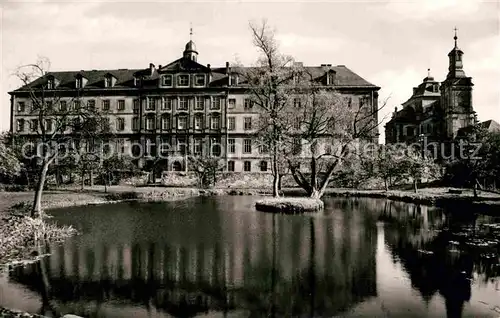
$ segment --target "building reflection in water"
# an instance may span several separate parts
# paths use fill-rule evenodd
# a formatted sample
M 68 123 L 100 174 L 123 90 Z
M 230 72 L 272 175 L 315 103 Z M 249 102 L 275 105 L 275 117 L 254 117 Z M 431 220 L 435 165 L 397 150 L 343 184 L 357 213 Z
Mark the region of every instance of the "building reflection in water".
M 138 206 L 120 205 L 120 213 L 107 211 L 107 216 L 98 220 L 85 217 L 78 221 L 77 227 L 84 230 L 82 235 L 61 245 L 49 248 L 52 256 L 45 260 L 52 289 L 52 296 L 64 310 L 83 314 L 78 304 L 95 303 L 94 316 L 102 305 L 129 303 L 151 310 L 160 310 L 175 316 L 190 316 L 209 311 L 228 312 L 242 310 L 256 316 L 329 316 L 342 313 L 369 297 L 376 296 L 376 216 L 372 213 L 364 213 L 368 206 L 355 201 L 334 202 L 327 204 L 328 215 L 321 217 L 291 217 L 254 212 L 245 205 L 251 204 L 251 198 L 228 200 L 211 198 L 202 200 L 195 205 L 176 206 L 174 211 L 165 211 L 170 205 L 148 205 L 151 218 L 130 217 L 137 211 Z M 13 274 L 14 279 L 35 289 L 40 287 L 34 283 L 37 274 L 33 267 L 18 268 Z M 105 230 L 116 226 L 122 228 L 122 233 Z M 95 211 L 97 215 L 105 211 Z
M 59 246 L 51 247 L 52 256 L 45 261 L 54 299 L 62 311 L 91 316 L 102 315 L 103 306 L 125 310 L 125 315 L 137 317 L 136 311 L 126 311 L 130 306 L 180 317 L 187 317 L 214 310 L 223 314 L 243 311 L 247 317 L 331 316 L 351 312 L 361 303 L 377 297 L 377 278 L 395 275 L 381 271 L 388 269 L 377 264 L 377 255 L 400 264 L 410 279 L 412 289 L 418 291 L 422 299 L 420 303 L 429 303 L 436 294 L 442 297 L 444 305 L 441 316 L 460 317 L 471 297 L 471 279 L 487 284 L 489 280 L 499 276 L 498 257 L 489 260 L 464 252 L 458 252 L 450 245 L 451 233 L 448 229 L 458 229 L 496 220 L 486 216 L 463 217 L 438 208 L 374 199 L 325 199 L 325 214 L 318 216 L 285 216 L 254 212 L 252 205 L 255 199 L 247 197 L 201 198 L 176 203 L 136 205 L 120 204 L 113 209 L 98 207 L 83 211 L 68 210 L 56 213 L 56 221 L 65 224 L 74 224 L 83 234 Z M 13 279 L 41 293 L 35 267 L 19 268 L 11 275 Z M 391 293 L 393 312 L 405 310 L 397 306 L 404 296 Z M 381 236 L 384 244 L 377 253 L 377 236 Z M 481 309 L 474 308 L 473 315 L 485 313 Z

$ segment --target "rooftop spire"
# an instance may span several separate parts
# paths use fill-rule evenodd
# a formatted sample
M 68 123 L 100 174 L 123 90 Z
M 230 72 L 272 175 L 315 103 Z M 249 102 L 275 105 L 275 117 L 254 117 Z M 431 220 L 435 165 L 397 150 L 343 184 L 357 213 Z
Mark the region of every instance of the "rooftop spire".
M 192 40 L 193 30 L 192 26 L 192 22 L 190 22 L 190 40 Z
M 430 70 L 430 68 L 428 68 L 427 72 L 428 70 L 428 77 L 431 77 Z
M 457 33 L 458 30 L 455 26 L 454 30 L 455 34 L 454 33 L 454 38 L 455 48 L 459 47 L 457 45 L 457 38 L 458 40 Z

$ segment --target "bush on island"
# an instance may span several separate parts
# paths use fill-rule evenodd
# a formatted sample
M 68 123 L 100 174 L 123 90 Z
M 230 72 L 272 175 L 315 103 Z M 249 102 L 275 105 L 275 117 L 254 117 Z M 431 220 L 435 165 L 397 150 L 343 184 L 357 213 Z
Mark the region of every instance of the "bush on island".
M 290 214 L 297 214 L 309 212 L 317 212 L 323 210 L 325 204 L 319 199 L 299 197 L 292 197 L 286 198 L 269 198 L 257 201 L 255 205 L 256 210 L 264 212 L 268 212 Z

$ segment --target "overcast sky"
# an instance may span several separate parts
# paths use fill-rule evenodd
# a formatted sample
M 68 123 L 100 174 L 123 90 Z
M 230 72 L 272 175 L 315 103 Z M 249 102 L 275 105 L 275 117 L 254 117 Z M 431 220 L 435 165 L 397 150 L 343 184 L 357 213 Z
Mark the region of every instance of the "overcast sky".
M 410 97 L 413 87 L 418 85 L 427 74 L 428 67 L 436 80 L 443 81 L 447 73 L 448 61 L 447 55 L 453 46 L 453 27 L 458 27 L 459 46 L 464 52 L 464 71 L 474 79 L 473 101 L 480 120 L 494 119 L 500 122 L 500 5 L 498 1 L 454 0 L 389 1 L 321 2 L 224 2 L 160 2 L 102 1 L 63 3 L 42 1 L 14 2 L 0 0 L 1 19 L 0 130 L 9 129 L 10 102 L 8 92 L 21 85 L 11 74 L 18 65 L 36 61 L 38 55 L 51 59 L 51 71 L 91 69 L 146 68 L 151 63 L 165 65 L 181 56 L 185 44 L 189 39 L 189 27 L 192 22 L 199 63 L 222 67 L 226 61 L 233 62 L 237 58 L 246 65 L 251 65 L 258 55 L 252 45 L 248 22 L 266 19 L 276 30 L 282 52 L 293 56 L 296 60 L 312 66 L 322 64 L 345 65 L 370 82 L 381 87 L 381 100 L 391 96 L 381 118 Z

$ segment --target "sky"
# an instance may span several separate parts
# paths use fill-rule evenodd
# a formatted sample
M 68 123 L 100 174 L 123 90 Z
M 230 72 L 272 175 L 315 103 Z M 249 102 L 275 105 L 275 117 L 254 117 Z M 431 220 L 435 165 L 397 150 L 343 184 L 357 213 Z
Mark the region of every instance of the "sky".
M 36 61 L 38 56 L 50 58 L 52 71 L 95 69 L 146 68 L 150 63 L 165 65 L 181 56 L 192 24 L 194 41 L 199 53 L 198 62 L 218 67 L 237 60 L 251 66 L 259 56 L 252 44 L 249 23 L 265 20 L 274 28 L 282 52 L 309 66 L 317 66 L 321 64 L 344 65 L 380 88 L 380 104 L 387 100 L 387 106 L 383 108 L 379 117 L 385 121 L 389 120 L 392 112 L 411 96 L 412 88 L 421 83 L 429 70 L 436 80 L 443 81 L 447 75 L 448 59 L 447 54 L 453 47 L 454 27 L 458 28 L 458 45 L 464 52 L 463 60 L 465 73 L 474 80 L 473 105 L 481 121 L 491 119 L 500 121 L 500 1 L 453 0 L 359 1 L 275 1 L 270 3 L 262 1 L 157 1 L 153 2 L 121 1 L 54 2 L 44 1 L 0 1 L 0 130 L 9 130 L 10 104 L 8 92 L 19 87 L 20 83 L 12 74 L 18 66 Z M 383 141 L 383 125 L 379 130 Z

